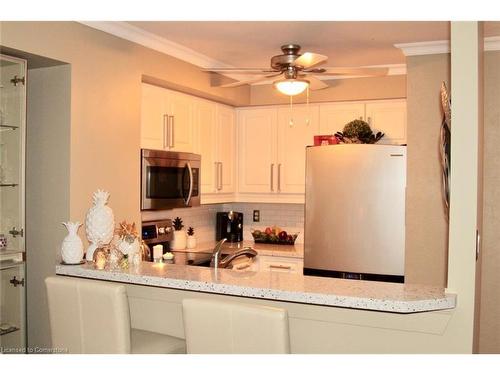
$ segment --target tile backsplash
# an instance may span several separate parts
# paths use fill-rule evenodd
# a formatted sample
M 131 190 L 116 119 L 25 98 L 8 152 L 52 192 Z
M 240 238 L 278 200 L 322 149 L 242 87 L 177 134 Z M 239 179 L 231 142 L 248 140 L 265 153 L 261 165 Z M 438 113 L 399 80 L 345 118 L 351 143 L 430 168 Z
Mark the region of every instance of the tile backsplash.
M 254 203 L 227 203 L 221 204 L 202 205 L 198 207 L 177 209 L 160 211 L 142 211 L 142 221 L 165 219 L 168 218 L 173 219 L 178 216 L 182 218 L 184 224 L 186 229 L 190 226 L 194 227 L 196 236 L 199 243 L 215 240 L 216 213 L 219 211 L 227 211 L 232 210 L 244 213 L 244 240 L 252 240 L 251 228 L 262 229 L 276 225 L 291 233 L 299 232 L 296 243 L 303 243 L 304 229 L 304 204 Z M 260 222 L 253 222 L 253 210 L 260 210 Z
M 222 204 L 212 204 L 208 205 L 201 205 L 197 207 L 187 208 L 181 208 L 169 210 L 155 211 L 142 211 L 142 221 L 169 219 L 181 218 L 186 229 L 191 226 L 194 228 L 198 244 L 199 243 L 215 240 L 216 213 L 219 211 L 223 211 Z

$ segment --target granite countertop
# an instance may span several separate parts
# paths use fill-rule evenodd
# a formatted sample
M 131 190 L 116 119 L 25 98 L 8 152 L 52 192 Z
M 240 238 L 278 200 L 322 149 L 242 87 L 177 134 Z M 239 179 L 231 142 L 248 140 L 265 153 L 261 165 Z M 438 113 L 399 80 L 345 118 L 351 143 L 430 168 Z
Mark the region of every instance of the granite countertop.
M 142 262 L 138 267 L 130 266 L 129 270 L 96 270 L 91 263 L 76 266 L 56 265 L 56 274 L 62 275 L 159 287 L 263 299 L 310 304 L 389 312 L 406 313 L 450 309 L 456 307 L 456 294 L 445 293 L 444 288 L 423 285 L 390 283 L 317 277 L 275 272 L 260 272 L 241 270 L 218 269 L 171 264 Z
M 285 245 L 255 243 L 254 241 L 244 241 L 236 243 L 224 243 L 223 248 L 223 253 L 228 253 L 244 247 L 251 247 L 258 252 L 259 255 L 270 256 L 275 256 L 297 258 L 303 258 L 304 250 L 303 244 Z M 212 253 L 217 241 L 209 241 L 198 244 L 194 249 L 172 250 L 176 252 L 201 252 Z

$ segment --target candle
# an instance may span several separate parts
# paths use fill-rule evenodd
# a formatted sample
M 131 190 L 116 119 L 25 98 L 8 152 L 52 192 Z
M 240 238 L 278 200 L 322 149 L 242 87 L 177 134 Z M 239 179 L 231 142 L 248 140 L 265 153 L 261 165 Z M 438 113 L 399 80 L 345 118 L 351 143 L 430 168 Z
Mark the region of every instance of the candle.
M 108 254 L 106 250 L 102 248 L 98 248 L 94 253 L 93 255 L 93 259 L 94 267 L 99 270 L 103 270 L 105 268 Z
M 161 259 L 163 255 L 163 245 L 160 244 L 158 245 L 153 246 L 153 257 L 155 261 L 159 259 L 161 262 Z

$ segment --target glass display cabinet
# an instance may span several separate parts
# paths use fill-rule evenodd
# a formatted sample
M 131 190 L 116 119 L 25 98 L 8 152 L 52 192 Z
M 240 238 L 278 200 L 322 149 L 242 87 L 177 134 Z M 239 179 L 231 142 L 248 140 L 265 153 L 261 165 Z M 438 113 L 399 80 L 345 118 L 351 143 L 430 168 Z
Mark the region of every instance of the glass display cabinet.
M 1 278 L 0 289 L 0 353 L 21 353 L 25 351 L 26 345 L 26 321 L 25 238 L 24 234 L 25 220 L 25 151 L 26 107 L 26 73 L 27 65 L 25 60 L 4 55 L 0 55 L 0 274 Z

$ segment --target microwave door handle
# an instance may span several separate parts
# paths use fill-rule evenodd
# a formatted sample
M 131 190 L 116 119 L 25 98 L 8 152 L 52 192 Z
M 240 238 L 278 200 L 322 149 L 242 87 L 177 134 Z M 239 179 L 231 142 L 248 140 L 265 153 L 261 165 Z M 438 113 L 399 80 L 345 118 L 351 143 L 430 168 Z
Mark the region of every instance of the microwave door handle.
M 187 162 L 186 165 L 188 169 L 189 173 L 189 191 L 188 196 L 185 202 L 185 205 L 188 206 L 192 196 L 193 188 L 193 183 L 194 183 L 193 179 L 193 175 L 191 166 L 189 162 Z

